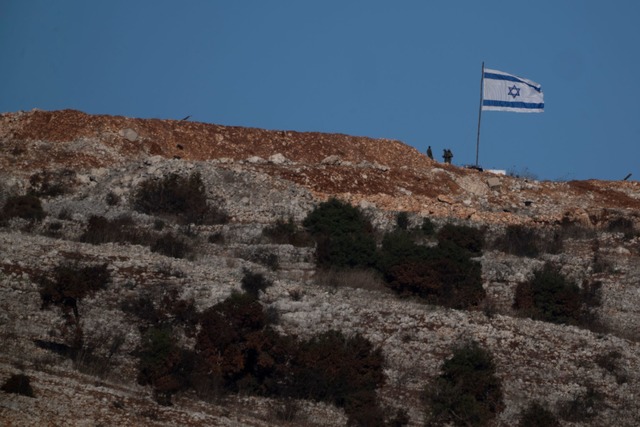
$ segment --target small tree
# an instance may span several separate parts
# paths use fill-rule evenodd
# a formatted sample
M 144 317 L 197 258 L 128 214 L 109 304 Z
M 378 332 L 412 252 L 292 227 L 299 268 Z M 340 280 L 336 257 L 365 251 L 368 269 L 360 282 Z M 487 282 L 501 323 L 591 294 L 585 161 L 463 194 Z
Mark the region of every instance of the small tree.
M 474 341 L 454 350 L 453 357 L 445 361 L 441 374 L 432 388 L 425 389 L 426 399 L 428 404 L 427 417 L 431 426 L 449 422 L 457 426 L 487 426 L 504 407 L 500 380 L 495 376 L 495 367 L 491 354 L 482 348 Z
M 35 280 L 41 285 L 39 290 L 42 302 L 42 308 L 45 308 L 52 304 L 60 306 L 65 313 L 72 311 L 76 320 L 79 316 L 78 307 L 78 303 L 81 299 L 94 293 L 106 287 L 110 279 L 110 274 L 107 268 L 107 264 L 79 267 L 81 266 L 70 264 L 61 264 L 54 269 L 53 278 L 42 276 Z

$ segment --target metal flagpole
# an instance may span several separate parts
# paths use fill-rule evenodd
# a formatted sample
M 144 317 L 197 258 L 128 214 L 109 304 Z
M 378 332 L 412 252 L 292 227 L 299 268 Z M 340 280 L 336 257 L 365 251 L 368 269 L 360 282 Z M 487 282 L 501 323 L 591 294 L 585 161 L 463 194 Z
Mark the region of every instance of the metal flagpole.
M 477 133 L 476 159 L 476 164 L 474 166 L 479 167 L 478 161 L 479 155 L 480 128 L 481 122 L 481 116 L 483 100 L 483 91 L 484 69 L 484 60 L 482 63 L 481 86 L 480 84 L 480 98 L 479 113 Z

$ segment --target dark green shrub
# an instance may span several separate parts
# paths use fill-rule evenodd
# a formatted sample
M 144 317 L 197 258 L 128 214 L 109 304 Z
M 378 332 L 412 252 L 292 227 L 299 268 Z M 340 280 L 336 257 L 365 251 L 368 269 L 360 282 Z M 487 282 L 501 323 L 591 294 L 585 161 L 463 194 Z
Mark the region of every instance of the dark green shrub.
M 453 357 L 445 361 L 440 375 L 433 386 L 425 388 L 425 395 L 428 406 L 427 413 L 428 425 L 440 425 L 444 423 L 452 423 L 457 426 L 487 426 L 504 407 L 500 380 L 495 376 L 495 367 L 491 354 L 482 348 L 475 341 L 454 350 Z
M 141 385 L 151 385 L 154 390 L 154 396 L 157 402 L 164 405 L 170 405 L 172 395 L 188 386 L 190 377 L 193 370 L 193 354 L 180 348 L 170 326 L 163 325 L 158 327 L 153 327 L 146 331 L 142 338 L 142 349 L 140 353 L 138 381 Z
M 523 315 L 534 319 L 555 323 L 588 326 L 595 325 L 597 318 L 594 308 L 600 305 L 601 282 L 585 283 L 583 290 L 574 283 L 565 278 L 557 267 L 547 263 L 540 269 L 535 271 L 531 281 L 519 284 L 516 289 L 514 308 Z
M 148 179 L 142 182 L 135 193 L 133 201 L 134 210 L 148 214 L 162 214 L 175 216 L 184 223 L 207 224 L 216 224 L 228 222 L 228 216 L 223 211 L 216 207 L 208 205 L 204 184 L 199 174 L 195 173 L 187 177 L 182 177 L 176 174 L 171 174 L 159 180 Z
M 43 209 L 39 197 L 32 195 L 25 195 L 23 196 L 12 196 L 7 199 L 2 210 L 2 218 L 7 219 L 17 217 L 34 221 L 41 221 L 46 215 Z
M 407 230 L 409 225 L 409 218 L 408 213 L 403 211 L 404 212 L 399 212 L 396 217 L 396 224 L 398 229 L 403 230 Z
M 119 204 L 121 200 L 120 196 L 113 192 L 110 192 L 106 195 L 105 200 L 108 206 L 115 206 Z
M 376 247 L 372 226 L 359 209 L 333 198 L 317 206 L 304 220 L 303 224 L 315 239 L 317 243 L 316 258 L 318 266 L 325 268 L 341 268 L 366 267 L 375 265 Z
M 435 227 L 433 223 L 430 219 L 425 217 L 422 222 L 420 229 L 424 235 L 429 236 L 434 235 L 435 233 Z
M 56 267 L 53 272 L 53 277 L 41 276 L 35 279 L 39 284 L 39 291 L 42 302 L 42 308 L 45 308 L 52 304 L 62 307 L 63 312 L 67 314 L 72 311 L 76 320 L 79 316 L 78 309 L 78 304 L 82 298 L 89 296 L 106 287 L 110 280 L 110 274 L 107 268 L 107 264 L 81 267 L 81 266 L 70 264 L 63 264 Z
M 276 220 L 276 223 L 263 229 L 262 234 L 264 236 L 271 242 L 277 244 L 290 244 L 299 247 L 310 246 L 312 242 L 311 236 L 305 231 L 298 228 L 291 217 L 287 222 L 280 219 Z
M 186 257 L 192 253 L 192 247 L 183 239 L 171 233 L 167 233 L 156 240 L 150 247 L 151 251 L 167 256 L 180 259 Z
M 30 378 L 23 374 L 15 374 L 8 378 L 5 382 L 0 389 L 5 392 L 8 393 L 18 394 L 29 397 L 35 397 L 34 392 L 30 384 Z
M 450 242 L 461 248 L 465 249 L 473 256 L 481 256 L 484 243 L 484 231 L 479 229 L 467 226 L 461 225 L 446 224 L 438 231 L 437 236 L 439 244 Z
M 241 281 L 241 286 L 244 291 L 253 297 L 258 298 L 260 292 L 264 292 L 268 287 L 272 286 L 272 282 L 265 278 L 263 274 L 259 273 L 254 273 L 248 270 L 244 270 L 244 275 Z
M 560 423 L 554 414 L 538 402 L 532 402 L 527 408 L 523 410 L 520 416 L 518 427 L 561 427 Z

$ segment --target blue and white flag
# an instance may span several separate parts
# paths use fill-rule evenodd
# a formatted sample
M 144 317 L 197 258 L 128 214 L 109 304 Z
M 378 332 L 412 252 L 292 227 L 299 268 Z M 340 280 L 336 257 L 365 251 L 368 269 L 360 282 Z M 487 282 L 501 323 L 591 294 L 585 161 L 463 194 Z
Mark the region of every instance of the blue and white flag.
M 496 70 L 484 69 L 483 80 L 483 95 L 482 110 L 524 112 L 544 112 L 544 104 L 543 93 L 539 84 L 532 81 Z

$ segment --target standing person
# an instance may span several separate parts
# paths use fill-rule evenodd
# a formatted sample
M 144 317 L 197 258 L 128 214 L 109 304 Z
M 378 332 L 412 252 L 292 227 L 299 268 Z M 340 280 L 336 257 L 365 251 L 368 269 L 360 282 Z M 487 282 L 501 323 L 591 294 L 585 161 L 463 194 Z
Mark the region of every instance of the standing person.
M 427 153 L 426 151 L 428 157 L 433 160 L 433 155 L 432 150 L 430 146 L 430 144 L 427 149 Z
M 446 164 L 450 164 L 451 163 L 451 159 L 453 156 L 450 149 L 444 149 L 443 152 L 443 157 L 444 161 Z

